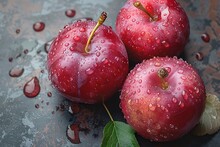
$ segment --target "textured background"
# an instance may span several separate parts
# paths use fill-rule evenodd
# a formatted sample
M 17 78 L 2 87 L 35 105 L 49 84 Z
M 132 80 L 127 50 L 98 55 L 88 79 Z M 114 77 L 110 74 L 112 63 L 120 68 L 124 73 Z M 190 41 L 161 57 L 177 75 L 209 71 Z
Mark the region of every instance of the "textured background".
M 118 11 L 126 0 L 97 0 L 93 1 L 85 0 L 21 0 L 17 1 L 11 0 L 0 0 L 0 101 L 0 147 L 13 146 L 99 146 L 102 138 L 102 132 L 104 125 L 110 120 L 101 105 L 90 105 L 74 104 L 66 100 L 55 91 L 51 86 L 48 77 L 45 65 L 47 54 L 44 49 L 44 45 L 53 38 L 64 25 L 69 23 L 74 19 L 89 17 L 96 19 L 103 10 L 108 13 L 108 18 L 105 24 L 110 25 L 114 28 L 114 24 Z M 190 21 L 191 29 L 190 40 L 182 57 L 197 68 L 205 83 L 208 92 L 215 94 L 220 98 L 220 4 L 219 0 L 202 1 L 198 0 L 178 0 L 186 11 Z M 141 146 L 205 146 L 220 146 L 220 133 L 202 137 L 196 137 L 189 134 L 174 142 L 166 143 L 153 143 L 138 136 L 138 140 Z M 40 82 L 41 90 L 40 94 L 31 100 L 23 95 L 23 85 L 34 76 L 38 76 Z M 66 135 L 67 125 L 76 124 L 80 127 L 79 135 L 81 142 L 79 145 L 73 144 L 68 140 Z M 118 94 L 107 104 L 115 120 L 124 120 L 118 105 Z M 17 65 L 24 68 L 23 76 L 16 78 L 9 77 L 9 70 Z M 46 24 L 45 29 L 41 32 L 35 32 L 32 27 L 33 23 L 42 21 Z M 65 16 L 66 9 L 76 9 L 76 14 L 74 18 L 69 18 Z M 210 37 L 210 42 L 204 42 L 201 38 L 202 33 L 208 33 Z M 204 56 L 202 61 L 196 60 L 196 54 L 200 51 Z M 76 109 L 72 115 L 69 110 L 70 106 Z M 46 94 L 49 92 L 53 93 L 51 97 Z M 28 54 L 24 53 L 24 49 L 28 49 Z M 9 62 L 9 57 L 13 57 L 13 61 Z M 19 33 L 15 33 L 17 29 L 21 29 Z

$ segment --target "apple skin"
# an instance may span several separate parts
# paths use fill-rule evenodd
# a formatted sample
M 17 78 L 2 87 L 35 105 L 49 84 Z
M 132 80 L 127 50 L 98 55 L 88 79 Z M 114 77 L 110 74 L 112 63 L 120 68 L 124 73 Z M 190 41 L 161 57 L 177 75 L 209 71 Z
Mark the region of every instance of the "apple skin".
M 128 72 L 128 59 L 126 50 L 124 45 L 120 38 L 116 35 L 112 28 L 104 25 L 101 25 L 96 31 L 94 37 L 93 37 L 89 46 L 89 51 L 87 54 L 85 51 L 85 47 L 90 34 L 96 24 L 96 21 L 87 20 L 82 21 L 77 21 L 72 24 L 65 26 L 51 44 L 50 49 L 48 56 L 47 64 L 49 76 L 53 86 L 64 96 L 70 100 L 83 103 L 87 103 L 91 104 L 100 102 L 108 99 L 116 92 L 121 88 L 126 77 Z
M 116 31 L 124 43 L 128 52 L 129 60 L 135 63 L 141 62 L 142 60 L 151 58 L 155 56 L 168 56 L 172 57 L 175 56 L 179 56 L 183 51 L 189 39 L 190 29 L 189 21 L 187 16 L 185 12 L 178 2 L 174 0 L 139 0 L 147 11 L 153 16 L 157 16 L 157 20 L 154 21 L 144 12 L 135 7 L 133 4 L 136 0 L 128 0 L 121 9 L 116 19 Z
M 202 80 L 194 68 L 186 62 L 180 59 L 167 57 L 156 57 L 148 60 L 145 60 L 141 63 L 136 65 L 130 72 L 123 86 L 120 98 L 121 100 L 120 105 L 126 120 L 134 129 L 141 136 L 152 141 L 163 142 L 177 139 L 186 134 L 198 123 L 203 112 L 204 111 L 206 95 L 205 91 L 205 87 Z M 158 76 L 157 71 L 163 67 L 168 72 L 168 76 L 162 79 Z M 166 82 L 168 87 L 164 89 L 162 87 L 162 82 Z

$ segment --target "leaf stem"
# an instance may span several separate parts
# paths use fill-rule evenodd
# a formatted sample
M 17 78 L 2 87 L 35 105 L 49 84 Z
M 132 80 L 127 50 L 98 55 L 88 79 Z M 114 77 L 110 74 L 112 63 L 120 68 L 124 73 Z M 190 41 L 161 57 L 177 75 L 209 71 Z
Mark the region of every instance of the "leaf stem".
M 112 122 L 114 122 L 113 118 L 110 112 L 104 102 L 103 100 L 102 104 L 109 116 Z
M 93 37 L 95 32 L 98 28 L 101 24 L 102 25 L 107 17 L 107 13 L 106 12 L 102 12 L 95 27 L 93 29 L 87 41 L 85 48 L 85 52 L 88 53 L 89 51 L 88 47 Z

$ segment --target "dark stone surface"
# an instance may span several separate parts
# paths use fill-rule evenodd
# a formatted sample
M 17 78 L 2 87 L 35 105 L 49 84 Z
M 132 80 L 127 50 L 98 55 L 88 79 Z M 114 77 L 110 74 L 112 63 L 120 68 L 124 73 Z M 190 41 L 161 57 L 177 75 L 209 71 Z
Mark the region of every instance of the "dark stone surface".
M 54 90 L 50 84 L 45 64 L 47 55 L 44 48 L 45 44 L 53 38 L 63 26 L 69 23 L 75 19 L 87 17 L 97 19 L 99 15 L 104 9 L 108 14 L 108 18 L 105 24 L 114 27 L 114 23 L 118 12 L 125 0 L 97 0 L 93 1 L 85 0 L 78 0 L 73 1 L 69 0 L 58 1 L 46 0 L 22 0 L 18 1 L 10 0 L 0 0 L 0 100 L 0 147 L 25 146 L 94 146 L 100 146 L 102 135 L 103 127 L 110 120 L 102 105 L 94 105 L 74 104 L 65 99 Z M 207 92 L 214 94 L 220 97 L 220 18 L 220 0 L 203 1 L 195 0 L 179 0 L 189 17 L 191 28 L 190 40 L 186 47 L 182 57 L 196 68 L 197 68 L 206 85 Z M 193 147 L 197 146 L 210 147 L 220 146 L 220 132 L 216 134 L 202 137 L 198 137 L 188 134 L 182 138 L 176 141 L 167 143 L 154 143 L 137 136 L 141 146 L 149 146 L 162 147 L 166 146 Z M 40 94 L 34 98 L 27 98 L 23 93 L 23 86 L 34 76 L 38 77 L 41 88 Z M 79 136 L 81 143 L 77 145 L 72 143 L 67 139 L 66 132 L 67 126 L 73 124 L 79 124 Z M 123 116 L 118 106 L 119 102 L 118 97 L 118 93 L 107 104 L 115 120 L 120 120 L 124 121 Z M 18 65 L 24 68 L 24 73 L 19 77 L 9 77 L 9 70 Z M 45 29 L 40 32 L 36 32 L 32 29 L 34 22 L 44 21 L 45 25 Z M 72 18 L 65 16 L 65 10 L 72 9 L 76 10 L 76 15 Z M 209 34 L 210 38 L 210 42 L 205 42 L 200 38 L 203 33 Z M 196 55 L 200 51 L 204 56 L 202 61 L 196 59 Z M 71 114 L 68 107 L 72 105 L 76 108 Z M 48 91 L 53 94 L 48 96 Z

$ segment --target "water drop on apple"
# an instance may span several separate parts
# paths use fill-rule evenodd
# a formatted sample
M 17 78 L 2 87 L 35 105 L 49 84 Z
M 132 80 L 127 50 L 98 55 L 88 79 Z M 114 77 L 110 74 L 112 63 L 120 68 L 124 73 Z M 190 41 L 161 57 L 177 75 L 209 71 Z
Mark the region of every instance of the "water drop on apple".
M 90 68 L 89 67 L 86 71 L 87 74 L 89 75 L 93 74 L 94 71 Z

